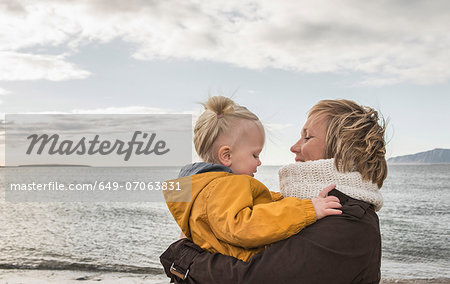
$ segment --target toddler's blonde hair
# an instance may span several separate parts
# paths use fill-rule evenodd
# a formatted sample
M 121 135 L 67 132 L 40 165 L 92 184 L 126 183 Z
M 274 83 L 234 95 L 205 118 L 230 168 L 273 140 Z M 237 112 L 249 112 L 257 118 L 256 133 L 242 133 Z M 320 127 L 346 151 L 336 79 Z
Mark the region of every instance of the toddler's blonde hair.
M 239 120 L 249 120 L 259 123 L 262 129 L 263 129 L 258 117 L 246 108 L 237 104 L 229 98 L 222 96 L 212 96 L 203 104 L 205 111 L 200 116 L 195 125 L 194 130 L 194 143 L 196 151 L 203 161 L 217 164 L 218 160 L 214 143 L 221 134 L 225 134 L 231 130 L 236 131 L 240 128 L 236 125 Z
M 362 176 L 364 180 L 369 180 L 381 187 L 387 175 L 387 165 L 385 157 L 386 152 L 384 135 L 386 127 L 384 119 L 379 117 L 378 112 L 371 108 L 366 106 L 361 106 L 354 102 L 349 100 L 322 100 L 312 107 L 309 112 L 308 117 L 317 116 L 323 117 L 327 120 L 325 159 L 334 158 L 336 167 L 340 172 L 358 171 Z

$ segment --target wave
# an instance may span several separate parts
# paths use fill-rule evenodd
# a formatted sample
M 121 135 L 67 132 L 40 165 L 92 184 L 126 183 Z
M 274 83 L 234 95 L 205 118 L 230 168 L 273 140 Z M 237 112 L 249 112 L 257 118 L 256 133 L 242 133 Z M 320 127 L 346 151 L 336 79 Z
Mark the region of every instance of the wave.
M 98 264 L 69 262 L 50 260 L 44 260 L 36 264 L 21 264 L 13 263 L 15 264 L 0 263 L 0 269 L 18 269 L 41 270 L 70 270 L 87 271 L 110 272 L 122 272 L 126 273 L 147 274 L 157 275 L 160 274 L 164 274 L 164 270 L 162 268 L 154 267 L 144 267 L 129 265 L 108 265 Z

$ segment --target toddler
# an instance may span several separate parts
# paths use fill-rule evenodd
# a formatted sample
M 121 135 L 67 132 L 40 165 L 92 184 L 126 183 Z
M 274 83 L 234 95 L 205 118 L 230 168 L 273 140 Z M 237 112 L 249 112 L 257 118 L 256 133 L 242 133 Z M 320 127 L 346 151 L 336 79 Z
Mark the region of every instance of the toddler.
M 336 197 L 326 195 L 334 188 L 334 184 L 326 188 L 316 198 L 303 200 L 293 197 L 284 197 L 279 193 L 269 191 L 264 185 L 253 177 L 261 163 L 259 156 L 264 146 L 265 135 L 263 126 L 257 116 L 244 107 L 236 104 L 231 99 L 221 96 L 210 97 L 204 105 L 205 110 L 196 123 L 194 130 L 194 143 L 197 153 L 204 162 L 188 165 L 181 170 L 179 178 L 190 176 L 192 183 L 192 202 L 167 202 L 168 207 L 185 236 L 204 249 L 238 258 L 246 262 L 267 245 L 287 238 L 297 233 L 303 228 L 328 215 L 336 215 L 341 213 L 339 201 Z

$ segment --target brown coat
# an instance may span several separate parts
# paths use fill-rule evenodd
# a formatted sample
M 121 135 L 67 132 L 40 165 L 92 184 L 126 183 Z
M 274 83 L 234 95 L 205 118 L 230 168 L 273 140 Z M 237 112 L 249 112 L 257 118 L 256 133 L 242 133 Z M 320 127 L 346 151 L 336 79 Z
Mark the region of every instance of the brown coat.
M 247 263 L 231 257 L 204 251 L 190 241 L 183 239 L 171 245 L 161 257 L 161 261 L 168 276 L 177 283 L 280 283 L 346 283 L 380 283 L 381 241 L 378 218 L 371 205 L 349 197 L 335 189 L 330 194 L 338 197 L 342 205 L 343 214 L 322 219 L 293 236 L 270 246 L 264 251 L 257 254 Z M 177 275 L 185 275 L 188 268 L 187 279 L 183 282 L 170 271 L 170 266 Z

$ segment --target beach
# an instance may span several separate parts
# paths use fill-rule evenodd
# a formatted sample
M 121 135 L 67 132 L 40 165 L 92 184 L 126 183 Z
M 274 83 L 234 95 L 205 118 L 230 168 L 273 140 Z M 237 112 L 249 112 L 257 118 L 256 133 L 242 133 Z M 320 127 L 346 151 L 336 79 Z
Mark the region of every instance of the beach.
M 450 283 L 450 279 L 446 278 L 439 278 L 437 279 L 383 279 L 381 283 L 386 284 L 396 283 L 403 284 L 407 284 L 411 283 L 416 284 L 439 284 Z
M 0 200 L 0 222 L 2 229 L 0 233 L 0 283 L 170 283 L 164 273 L 158 257 L 177 239 L 181 231 L 163 202 L 26 202 L 14 203 Z M 450 283 L 448 233 L 450 221 L 450 211 L 447 203 L 441 201 L 450 199 L 448 186 L 450 165 L 390 166 L 390 173 L 383 188 L 385 203 L 379 215 L 383 246 L 381 268 L 382 283 Z M 149 176 L 149 170 L 145 168 L 80 168 L 60 168 L 68 180 L 88 169 L 90 173 L 78 181 L 134 179 L 141 180 Z M 276 188 L 278 183 L 277 176 L 278 167 L 260 167 L 257 177 L 271 188 Z M 48 168 L 22 168 L 25 177 L 40 176 L 52 176 Z M 162 172 L 175 176 L 179 169 L 152 169 L 152 174 Z M 0 181 L 0 192 L 4 190 Z
M 71 283 L 107 283 L 137 283 L 156 284 L 165 283 L 169 283 L 169 279 L 163 274 L 156 275 L 152 274 L 140 274 L 132 273 L 110 272 L 86 271 L 62 270 L 33 270 L 11 269 L 0 269 L 0 283 L 5 284 L 10 284 L 29 283 L 33 284 L 56 283 L 60 284 Z
M 17 284 L 21 283 L 25 284 L 30 283 L 34 284 L 55 283 L 105 283 L 137 283 L 155 284 L 164 283 L 169 283 L 169 279 L 163 274 L 155 275 L 130 273 L 108 272 L 70 271 L 72 270 L 31 270 L 9 269 L 0 269 L 0 283 L 5 284 Z M 450 279 L 446 278 L 440 278 L 436 279 L 383 279 L 381 283 L 386 284 L 396 283 L 405 284 L 413 283 L 416 284 L 439 284 L 450 283 Z

